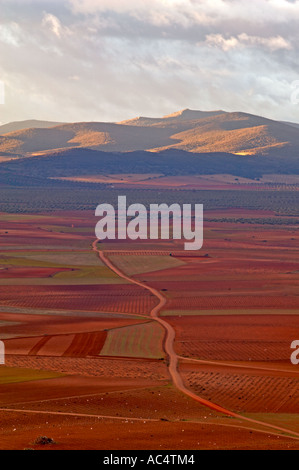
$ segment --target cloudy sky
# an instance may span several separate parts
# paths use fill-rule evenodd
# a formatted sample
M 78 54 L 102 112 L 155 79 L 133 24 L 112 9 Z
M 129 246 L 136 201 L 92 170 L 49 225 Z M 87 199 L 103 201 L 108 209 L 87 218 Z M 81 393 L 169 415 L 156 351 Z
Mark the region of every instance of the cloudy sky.
M 299 99 L 299 0 L 0 0 L 0 79 L 5 85 L 5 104 L 0 104 L 0 123 L 33 118 L 60 121 L 117 121 L 141 115 L 160 116 L 185 108 L 205 110 L 219 109 L 244 111 L 277 119 L 299 121 L 299 104 L 291 100 L 292 93 Z

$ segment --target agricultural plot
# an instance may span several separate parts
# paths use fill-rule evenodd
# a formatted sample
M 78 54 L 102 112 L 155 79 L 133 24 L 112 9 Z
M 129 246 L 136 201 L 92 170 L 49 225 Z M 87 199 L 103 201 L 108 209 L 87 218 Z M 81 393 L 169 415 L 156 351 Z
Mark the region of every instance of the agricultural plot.
M 14 258 L 25 258 L 29 260 L 40 261 L 44 263 L 53 263 L 57 266 L 71 267 L 78 266 L 86 267 L 89 266 L 103 266 L 103 264 L 99 258 L 94 252 L 90 251 L 69 251 L 65 250 L 57 251 L 53 250 L 49 251 L 35 251 L 25 251 L 10 253 L 10 256 Z M 14 262 L 17 264 L 17 261 Z
M 63 264 L 50 262 L 36 259 L 36 260 L 31 259 L 25 255 L 25 256 L 19 253 L 14 254 L 5 254 L 0 256 L 0 266 L 29 267 L 54 268 L 58 269 L 67 267 Z
M 8 306 L 4 308 L 6 313 L 0 313 L 0 318 L 5 321 L 10 318 L 23 319 L 26 323 L 30 315 L 44 316 L 65 317 L 71 317 L 74 321 L 78 317 L 83 317 L 88 320 L 94 318 L 101 319 L 105 317 L 109 317 L 109 319 L 116 318 L 131 318 L 126 314 L 116 314 L 104 312 L 90 312 L 83 310 L 72 310 L 50 309 L 36 309 L 13 307 L 8 307 Z M 141 319 L 143 317 L 135 317 Z M 23 317 L 20 316 L 23 315 Z
M 14 286 L 18 285 L 22 286 L 29 285 L 43 286 L 72 285 L 88 285 L 92 284 L 96 285 L 115 284 L 128 284 L 127 281 L 118 277 L 106 267 L 101 267 L 83 268 L 79 267 L 75 268 L 35 268 L 29 267 L 27 268 L 6 268 L 0 271 L 0 279 L 1 285 L 9 285 Z
M 179 310 L 222 309 L 220 308 L 227 309 L 256 309 L 260 308 L 273 309 L 299 309 L 299 297 L 295 295 L 286 296 L 284 295 L 267 295 L 269 296 L 261 295 L 217 295 L 213 296 L 208 296 L 179 297 L 169 300 L 164 310 Z
M 64 412 L 66 406 L 72 409 L 73 413 L 83 413 L 87 406 L 89 414 L 101 415 L 130 417 L 156 419 L 157 415 L 168 421 L 178 421 L 182 416 L 188 421 L 200 420 L 206 417 L 206 409 L 198 406 L 196 402 L 176 390 L 173 386 L 160 384 L 160 386 L 145 388 L 126 390 L 109 394 L 105 393 L 100 393 L 96 395 L 87 397 L 67 397 L 64 399 L 50 400 L 46 402 L 34 403 L 30 404 L 30 409 L 43 411 L 50 410 L 60 412 Z M 210 415 L 219 420 L 225 420 L 230 418 L 223 418 L 220 414 L 210 412 Z
M 147 291 L 136 286 L 132 286 L 119 284 L 115 285 L 78 285 L 74 286 L 70 285 L 48 286 L 0 286 L 0 305 L 33 308 L 40 308 L 81 310 L 105 312 L 148 314 L 157 302 L 156 298 Z
M 13 367 L 0 366 L 0 385 L 9 384 L 40 380 L 55 378 L 63 376 L 62 374 L 52 371 L 46 371 L 29 369 L 25 369 Z
M 163 356 L 162 343 L 164 335 L 162 327 L 156 322 L 151 322 L 127 327 L 114 329 L 109 331 L 106 341 L 100 354 L 104 356 L 133 357 L 139 357 L 161 359 Z
M 182 310 L 166 310 L 161 313 L 161 316 L 179 316 L 177 317 L 186 316 L 207 316 L 205 315 L 214 316 L 220 316 L 243 315 L 299 315 L 299 309 L 285 310 L 287 309 L 232 309 L 210 310 Z
M 93 283 L 94 280 L 96 284 L 97 283 L 112 283 L 110 284 L 117 283 L 124 284 L 127 282 L 121 279 L 114 273 L 111 270 L 104 266 L 98 267 L 92 267 L 88 268 L 84 267 L 83 268 L 79 267 L 75 269 L 64 271 L 58 272 L 54 277 L 56 281 L 60 281 L 64 280 L 64 282 L 69 281 L 70 283 L 74 282 L 79 284 L 81 279 L 83 284 L 86 279 L 89 279 L 89 283 Z
M 144 319 L 130 315 L 109 315 L 108 313 L 91 316 L 87 311 L 84 316 L 80 316 L 71 314 L 69 315 L 43 315 L 33 314 L 1 314 L 1 316 L 10 317 L 22 320 L 23 322 L 8 326 L 2 326 L 0 332 L 0 339 L 4 339 L 8 333 L 13 339 L 8 339 L 5 343 L 7 353 L 12 354 L 19 354 L 17 353 L 27 354 L 36 348 L 36 344 L 40 343 L 47 343 L 52 337 L 61 336 L 61 345 L 66 344 L 70 340 L 68 335 L 85 334 L 91 334 L 90 342 L 94 334 L 100 334 L 106 330 L 139 323 Z M 58 350 L 58 355 L 65 351 L 67 346 Z
M 105 342 L 107 335 L 107 331 L 100 331 L 102 332 L 88 333 L 84 333 L 75 335 L 71 343 L 68 347 L 63 354 L 63 356 L 76 357 L 96 356 L 99 355 Z
M 0 330 L 1 332 L 1 328 L 4 327 L 8 327 L 20 324 L 19 322 L 7 321 L 0 320 Z
M 148 256 L 132 254 L 133 255 L 109 255 L 109 259 L 119 268 L 127 275 L 133 275 L 155 271 L 163 270 L 169 268 L 174 268 L 182 265 L 186 263 L 170 256 L 162 256 L 156 255 L 151 252 Z
M 85 387 L 85 377 L 97 377 L 100 381 L 97 385 L 101 385 L 102 389 L 95 390 L 95 394 L 109 390 L 114 389 L 123 390 L 123 382 L 126 387 L 130 381 L 130 388 L 137 388 L 146 386 L 152 386 L 169 383 L 169 377 L 165 363 L 162 361 L 144 358 L 141 360 L 138 358 L 119 358 L 114 356 L 82 357 L 74 357 L 18 356 L 9 356 L 6 363 L 11 367 L 17 367 L 48 370 L 61 373 L 62 374 L 75 375 L 77 380 L 77 386 Z M 74 396 L 73 390 L 69 390 L 69 395 L 63 394 L 63 396 Z
M 286 428 L 294 431 L 299 433 L 299 414 L 293 413 L 250 413 L 246 414 L 249 418 L 259 420 L 263 420 L 274 425 L 278 426 L 282 426 Z
M 231 410 L 240 412 L 289 413 L 294 413 L 298 412 L 299 406 L 299 378 L 289 377 L 272 376 L 267 373 L 253 375 L 229 373 L 213 372 L 188 371 L 183 373 L 186 384 L 199 395 L 215 403 L 219 403 Z
M 286 363 L 290 363 L 290 338 L 296 337 L 299 327 L 299 315 L 255 315 L 199 316 L 184 316 L 180 317 L 167 316 L 167 321 L 175 328 L 176 334 L 175 346 L 177 353 L 183 356 L 205 360 L 232 361 L 254 361 Z
M 26 279 L 31 279 L 31 283 L 34 282 L 32 279 L 43 280 L 47 279 L 51 279 L 60 272 L 68 271 L 68 269 L 60 268 L 50 268 L 28 267 L 24 268 L 24 267 L 10 267 L 0 268 L 0 275 L 1 283 L 6 284 L 12 284 L 21 282 L 23 281 L 17 281 L 18 279 L 22 280 L 26 282 Z
M 5 286 L 28 286 L 33 286 L 86 285 L 95 284 L 93 285 L 126 284 L 126 281 L 117 276 L 103 264 L 97 254 L 92 251 L 90 246 L 93 234 L 89 238 L 86 231 L 91 230 L 91 224 L 89 218 L 72 215 L 64 218 L 61 214 L 57 216 L 43 216 L 49 225 L 41 227 L 40 223 L 43 218 L 26 216 L 22 217 L 11 216 L 0 221 L 1 246 L 0 257 L 0 285 Z M 74 232 L 82 229 L 85 234 L 79 235 Z M 10 245 L 5 246 L 8 240 Z M 53 222 L 53 227 L 49 224 Z M 66 228 L 66 233 L 62 232 Z
M 105 341 L 107 334 L 104 330 L 99 332 L 71 334 L 50 335 L 34 338 L 25 338 L 8 342 L 7 353 L 12 354 L 19 354 L 31 356 L 41 356 L 58 357 L 62 356 L 67 357 L 81 357 L 94 356 L 99 354 Z
M 259 361 L 266 362 L 270 361 L 275 362 L 289 362 L 290 354 L 290 346 L 289 342 L 277 342 L 241 341 L 231 341 L 230 340 L 213 342 L 207 341 L 197 341 L 177 343 L 177 350 L 179 354 L 185 357 L 199 358 L 204 360 L 235 361 Z
M 34 419 L 39 427 L 38 415 L 25 416 L 26 409 L 59 412 L 63 411 L 114 416 L 113 430 L 119 437 L 124 426 L 120 416 L 158 419 L 157 428 L 173 437 L 173 426 L 179 426 L 179 434 L 170 442 L 177 446 L 177 436 L 185 439 L 187 420 L 192 420 L 192 433 L 181 447 L 189 448 L 193 438 L 202 448 L 210 442 L 220 447 L 298 446 L 297 442 L 247 430 L 241 440 L 240 421 L 218 415 L 179 391 L 171 384 L 163 349 L 164 329 L 148 315 L 159 300 L 145 289 L 122 280 L 106 267 L 91 249 L 90 223 L 94 214 L 90 212 L 57 213 L 39 218 L 28 216 L 9 216 L 0 223 L 2 269 L 0 269 L 0 339 L 5 338 L 6 362 L 12 372 L 0 381 L 2 406 L 23 408 L 18 418 L 31 426 Z M 107 241 L 98 245 L 122 271 L 161 291 L 168 301 L 160 314 L 175 330 L 174 351 L 187 359 L 179 358 L 179 371 L 186 386 L 201 397 L 228 408 L 279 425 L 295 429 L 299 409 L 298 376 L 290 362 L 290 338 L 295 339 L 299 330 L 299 288 L 298 235 L 292 226 L 278 228 L 251 224 L 220 222 L 221 218 L 276 218 L 275 212 L 232 209 L 225 212 L 219 209 L 207 216 L 218 220 L 205 223 L 205 247 L 198 253 L 185 253 L 181 244 L 170 241 Z M 64 418 L 60 415 L 44 415 L 43 422 L 49 422 L 52 437 L 66 447 L 68 432 L 81 432 L 77 442 L 82 446 L 82 435 L 90 445 L 97 424 L 97 439 L 106 443 L 107 423 L 98 419 L 86 427 L 87 419 Z M 16 419 L 14 415 L 1 410 L 2 444 Z M 136 437 L 151 424 L 135 421 Z M 126 437 L 131 445 L 132 435 L 126 431 Z M 214 364 L 200 363 L 192 359 L 214 362 Z M 143 434 L 149 442 L 149 430 Z M 161 441 L 155 434 L 155 443 Z
M 28 252 L 20 251 L 0 252 L 0 279 L 2 285 L 27 285 L 31 284 L 40 285 L 60 285 L 68 283 L 76 285 L 85 284 L 126 284 L 126 281 L 117 276 L 100 261 L 99 257 L 93 252 L 81 251 L 53 251 L 47 250 L 41 251 L 29 250 Z

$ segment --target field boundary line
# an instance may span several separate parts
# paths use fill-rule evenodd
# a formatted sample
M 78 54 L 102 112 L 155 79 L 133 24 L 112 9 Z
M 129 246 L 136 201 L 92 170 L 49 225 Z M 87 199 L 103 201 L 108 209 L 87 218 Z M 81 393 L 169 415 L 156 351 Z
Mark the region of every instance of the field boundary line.
M 161 422 L 161 419 L 149 418 L 125 417 L 87 414 L 66 412 L 61 412 L 38 410 L 13 409 L 7 408 L 0 408 L 0 412 L 12 412 L 26 414 L 26 413 L 33 414 L 37 414 L 57 416 L 77 417 L 82 418 L 115 420 L 129 422 Z M 269 431 L 245 426 L 241 424 L 221 423 L 209 423 L 205 421 L 193 420 L 181 421 L 183 420 L 167 420 L 168 423 L 190 424 L 194 424 L 211 426 L 232 427 L 238 429 L 242 429 L 268 435 L 285 438 L 286 439 L 299 440 L 297 437 L 288 435 L 283 435 Z
M 290 374 L 299 374 L 299 371 L 294 371 L 283 369 L 278 369 L 262 367 L 245 365 L 239 365 L 231 363 L 226 363 L 214 361 L 209 361 L 192 358 L 188 358 L 183 356 L 178 355 L 179 359 L 191 362 L 194 362 L 199 363 L 203 365 L 213 365 L 223 367 L 229 367 L 243 369 L 255 370 L 259 370 L 267 372 L 280 372 Z

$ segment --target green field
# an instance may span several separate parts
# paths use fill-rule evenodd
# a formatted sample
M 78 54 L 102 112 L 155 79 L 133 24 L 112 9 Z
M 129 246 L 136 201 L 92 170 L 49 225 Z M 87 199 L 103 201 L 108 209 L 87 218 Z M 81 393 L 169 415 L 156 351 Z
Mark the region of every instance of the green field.
M 133 254 L 128 256 L 124 255 L 109 255 L 109 259 L 116 265 L 125 273 L 129 275 L 133 275 L 138 274 L 156 271 L 179 266 L 185 264 L 184 262 L 169 256 L 157 255 L 135 255 Z
M 9 276 L 1 278 L 2 285 L 29 285 L 33 283 L 33 278 L 36 285 L 53 285 L 66 283 L 75 284 L 123 284 L 128 282 L 121 278 L 103 264 L 95 252 L 90 251 L 78 252 L 74 251 L 68 252 L 59 252 L 55 251 L 43 252 L 34 251 L 34 252 L 19 251 L 11 253 L 0 252 L 0 267 L 8 269 L 12 267 L 19 268 L 52 268 L 58 271 L 46 277 L 39 276 L 33 277 L 17 276 L 16 272 L 13 277 Z M 66 267 L 69 271 L 63 271 Z
M 101 352 L 101 356 L 115 356 L 134 357 L 153 358 L 158 359 L 163 358 L 162 342 L 164 336 L 164 332 L 161 326 L 156 322 L 146 322 L 146 323 L 110 330 L 103 348 Z
M 4 366 L 0 366 L 0 385 L 5 384 L 25 382 L 32 381 L 48 379 L 61 377 L 64 375 L 55 372 L 38 370 L 26 369 L 8 367 Z
M 86 266 L 103 266 L 102 262 L 96 253 L 90 250 L 85 252 L 75 252 L 77 251 L 69 252 L 65 251 L 33 252 L 25 252 L 9 253 L 14 258 L 20 258 L 46 263 L 52 263 L 56 264 L 65 266 L 63 267 Z

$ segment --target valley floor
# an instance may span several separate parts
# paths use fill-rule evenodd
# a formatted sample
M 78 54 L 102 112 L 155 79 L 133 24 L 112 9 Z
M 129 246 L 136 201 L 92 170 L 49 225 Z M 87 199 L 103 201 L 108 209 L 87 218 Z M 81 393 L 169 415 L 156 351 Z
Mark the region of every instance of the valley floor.
M 56 442 L 47 448 L 64 449 L 299 449 L 299 368 L 290 363 L 291 342 L 297 338 L 299 325 L 299 235 L 289 219 L 285 225 L 273 226 L 274 213 L 256 210 L 242 215 L 254 219 L 255 223 L 239 223 L 228 220 L 239 218 L 239 210 L 231 210 L 206 213 L 204 248 L 198 252 L 184 252 L 181 243 L 160 240 L 144 242 L 116 241 L 96 244 L 94 234 L 96 220 L 92 212 L 82 211 L 30 214 L 2 214 L 0 222 L 0 339 L 5 342 L 6 364 L 0 367 L 0 449 L 42 448 L 34 441 L 45 434 Z

